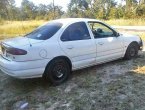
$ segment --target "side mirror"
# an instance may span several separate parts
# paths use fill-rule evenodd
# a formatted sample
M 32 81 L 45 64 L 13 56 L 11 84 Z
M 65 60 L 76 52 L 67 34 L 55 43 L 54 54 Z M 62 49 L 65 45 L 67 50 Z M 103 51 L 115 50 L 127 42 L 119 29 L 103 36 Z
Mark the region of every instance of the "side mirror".
M 119 35 L 121 34 L 117 32 L 116 31 L 114 35 L 117 37 L 121 36 Z

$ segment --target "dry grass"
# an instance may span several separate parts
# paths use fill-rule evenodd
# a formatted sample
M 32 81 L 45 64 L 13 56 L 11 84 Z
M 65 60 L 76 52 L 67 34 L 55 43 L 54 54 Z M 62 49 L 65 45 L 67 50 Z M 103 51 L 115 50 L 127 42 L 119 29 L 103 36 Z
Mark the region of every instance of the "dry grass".
M 128 20 L 122 19 L 113 19 L 115 20 L 110 20 L 104 21 L 107 23 L 111 25 L 124 26 L 145 26 L 145 19 L 126 19 Z
M 5 39 L 11 37 L 20 36 L 18 35 L 23 35 L 31 31 L 35 28 L 47 22 L 42 20 L 39 21 L 34 20 L 30 21 L 4 21 L 0 23 L 0 39 Z M 145 19 L 138 19 L 140 20 L 133 19 L 127 20 L 121 19 L 119 20 L 112 20 L 104 21 L 107 23 L 111 25 L 145 25 Z M 138 32 L 134 34 L 139 34 L 145 41 L 145 33 L 142 33 Z
M 138 68 L 134 70 L 133 71 L 137 73 L 145 74 L 145 66 L 141 67 L 138 66 Z
M 0 82 L 1 80 L 0 87 L 0 106 L 2 110 L 19 110 L 23 103 L 28 103 L 28 110 L 145 110 L 145 75 L 145 71 L 144 67 L 145 63 L 145 54 L 143 51 L 136 59 L 128 60 L 119 60 L 112 62 L 96 66 L 73 72 L 72 76 L 68 81 L 64 83 L 59 86 L 53 87 L 48 84 L 48 82 L 42 79 L 30 79 L 20 80 L 12 78 L 1 72 L 0 73 Z
M 35 28 L 45 23 L 45 21 L 41 21 L 43 20 L 39 21 L 8 21 L 2 22 L 4 23 L 0 25 L 0 39 L 4 39 L 4 38 L 17 36 L 25 34 L 31 31 Z
M 136 59 L 125 61 L 127 60 L 120 60 L 100 65 L 73 72 L 72 77 L 66 82 L 57 87 L 53 87 L 48 84 L 48 82 L 42 79 L 35 79 L 19 80 L 8 76 L 0 71 L 0 82 L 1 80 L 0 87 L 0 106 L 2 110 L 14 110 L 12 109 L 18 110 L 21 106 L 20 102 L 24 103 L 28 101 L 28 109 L 33 110 L 37 109 L 38 110 L 42 110 L 46 109 L 53 110 L 51 109 L 66 110 L 124 110 L 144 110 L 145 108 L 145 65 L 145 52 L 142 52 Z M 22 26 L 20 22 L 15 22 L 11 23 L 7 22 L 7 23 L 0 25 L 0 35 L 5 32 L 9 36 L 15 35 L 24 34 L 24 30 L 20 27 Z M 25 32 L 29 32 L 34 28 L 45 22 L 43 21 L 26 21 L 22 23 L 25 28 Z M 145 41 L 145 33 L 137 32 L 127 32 L 133 34 L 139 34 Z
M 139 33 L 139 34 L 144 41 L 145 41 L 145 33 Z

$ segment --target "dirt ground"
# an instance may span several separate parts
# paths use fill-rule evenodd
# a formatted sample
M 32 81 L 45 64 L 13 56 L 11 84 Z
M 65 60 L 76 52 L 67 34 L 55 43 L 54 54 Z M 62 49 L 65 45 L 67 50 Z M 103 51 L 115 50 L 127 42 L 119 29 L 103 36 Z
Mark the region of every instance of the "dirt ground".
M 1 110 L 145 110 L 145 53 L 142 51 L 136 59 L 130 60 L 119 60 L 104 64 L 95 66 L 77 71 L 73 72 L 71 78 L 66 82 L 56 87 L 51 86 L 48 82 L 41 79 L 31 79 L 23 80 L 15 79 L 4 74 L 0 71 L 0 104 Z

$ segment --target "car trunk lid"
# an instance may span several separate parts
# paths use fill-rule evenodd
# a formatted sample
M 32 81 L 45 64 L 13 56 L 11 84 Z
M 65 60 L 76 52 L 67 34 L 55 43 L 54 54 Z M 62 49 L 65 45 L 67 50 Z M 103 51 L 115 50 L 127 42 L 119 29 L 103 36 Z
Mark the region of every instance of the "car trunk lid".
M 37 43 L 42 42 L 42 40 L 38 40 L 25 37 L 15 37 L 17 38 L 13 38 L 2 41 L 4 44 L 14 47 L 18 47 L 22 46 L 31 45 Z
M 13 38 L 6 40 L 2 41 L 1 44 L 1 54 L 5 59 L 9 60 L 13 59 L 14 56 L 18 56 L 19 55 L 15 55 L 11 54 L 13 52 L 9 52 L 12 51 L 9 49 L 13 49 L 15 51 L 15 50 L 19 50 L 20 52 L 24 50 L 20 50 L 23 49 L 24 46 L 33 46 L 33 44 L 42 42 L 42 40 L 31 39 L 26 37 L 16 37 L 18 38 Z M 15 54 L 17 52 L 14 53 Z

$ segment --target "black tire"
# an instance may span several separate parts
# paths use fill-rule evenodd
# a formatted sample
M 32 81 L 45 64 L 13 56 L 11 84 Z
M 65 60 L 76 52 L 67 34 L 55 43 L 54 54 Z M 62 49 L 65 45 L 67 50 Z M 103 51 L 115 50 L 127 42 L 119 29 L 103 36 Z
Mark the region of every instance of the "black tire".
M 44 75 L 45 73 L 44 77 L 48 80 L 49 80 L 49 81 L 52 85 L 56 85 L 55 86 L 60 84 L 64 82 L 69 78 L 71 71 L 71 69 L 68 62 L 64 59 L 63 59 L 58 58 L 54 60 L 47 66 Z
M 131 43 L 128 47 L 124 58 L 128 60 L 132 59 L 133 58 L 137 57 L 139 48 L 138 49 L 138 44 L 136 43 Z

